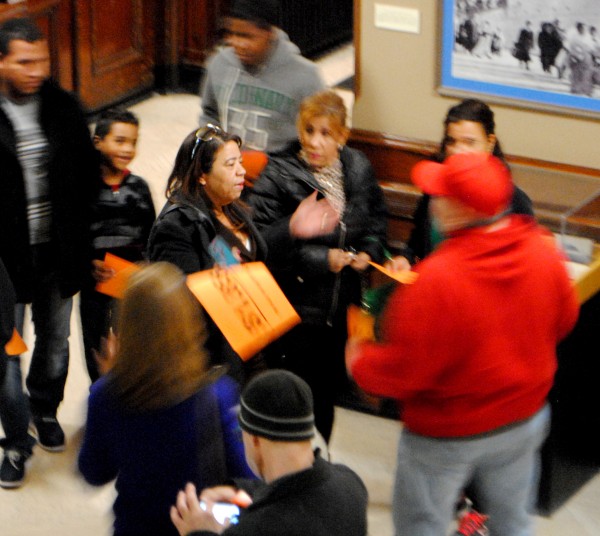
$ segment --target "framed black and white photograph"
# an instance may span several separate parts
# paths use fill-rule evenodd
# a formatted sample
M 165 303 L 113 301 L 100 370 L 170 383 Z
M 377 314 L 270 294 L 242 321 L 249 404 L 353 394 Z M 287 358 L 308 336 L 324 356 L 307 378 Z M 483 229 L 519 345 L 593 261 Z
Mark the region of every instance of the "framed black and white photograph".
M 462 97 L 477 97 L 487 101 L 574 115 L 600 117 L 600 0 L 442 0 L 441 60 L 439 92 L 444 95 Z

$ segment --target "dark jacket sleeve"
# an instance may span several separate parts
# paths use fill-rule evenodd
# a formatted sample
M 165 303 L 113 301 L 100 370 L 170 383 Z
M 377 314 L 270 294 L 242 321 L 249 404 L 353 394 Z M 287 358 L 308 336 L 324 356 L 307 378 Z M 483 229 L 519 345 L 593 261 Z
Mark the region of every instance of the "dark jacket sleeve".
M 352 210 L 355 204 L 359 205 L 361 211 L 359 219 L 351 220 L 349 216 L 352 226 L 348 230 L 348 244 L 356 250 L 368 253 L 373 261 L 379 263 L 383 261 L 386 242 L 387 224 L 387 211 L 382 190 L 376 178 L 371 163 L 363 153 L 353 150 L 344 149 L 341 156 L 345 166 L 345 171 L 350 188 L 347 201 L 349 205 L 348 209 Z M 361 216 L 365 211 L 366 221 Z M 349 159 L 345 158 L 348 152 Z
M 248 202 L 253 211 L 253 222 L 267 243 L 270 251 L 274 252 L 279 249 L 293 246 L 294 240 L 289 231 L 289 222 L 292 214 L 300 201 L 292 199 L 284 183 L 287 174 L 285 168 L 281 166 L 276 158 L 271 158 L 248 195 Z
M 155 222 L 150 233 L 147 251 L 147 258 L 151 261 L 166 261 L 178 266 L 184 273 L 188 274 L 211 268 L 213 263 L 209 261 L 208 246 L 210 242 L 212 225 L 208 221 L 208 216 L 205 221 L 190 217 L 185 208 L 179 207 L 169 207 L 161 213 Z
M 0 350 L 3 350 L 4 346 L 11 338 L 14 327 L 14 317 L 15 293 L 9 276 L 1 259 L 0 260 Z
M 431 225 L 429 215 L 429 209 L 430 195 L 424 194 L 421 198 L 413 215 L 413 227 L 407 244 L 408 249 L 401 253 L 412 263 L 424 258 L 432 251 L 431 240 Z
M 151 230 L 153 225 L 156 218 L 156 213 L 150 190 L 148 185 L 146 181 L 143 181 L 142 192 L 143 190 L 143 195 L 148 201 L 148 208 L 145 212 L 143 216 L 142 229 L 141 233 L 142 241 L 145 245 L 148 242 Z
M 106 406 L 106 400 L 101 395 L 101 387 L 106 379 L 102 378 L 92 385 L 88 402 L 88 410 L 84 436 L 78 458 L 78 469 L 88 483 L 98 486 L 106 484 L 117 477 L 118 467 L 116 463 L 112 458 L 110 452 L 110 427 L 111 423 L 108 415 L 104 410 Z

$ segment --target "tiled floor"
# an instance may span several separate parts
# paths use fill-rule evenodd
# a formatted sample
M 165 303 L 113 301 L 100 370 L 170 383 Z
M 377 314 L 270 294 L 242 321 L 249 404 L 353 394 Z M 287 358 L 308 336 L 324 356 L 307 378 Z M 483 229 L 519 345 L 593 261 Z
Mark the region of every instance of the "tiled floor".
M 19 490 L 0 490 L 0 536 L 69 536 L 73 535 L 108 536 L 112 522 L 110 510 L 114 495 L 113 485 L 92 489 L 76 473 L 75 461 L 84 422 L 88 380 L 84 369 L 78 316 L 76 308 L 72 318 L 71 352 L 72 358 L 64 401 L 59 411 L 59 418 L 67 433 L 68 447 L 64 453 L 51 454 L 37 448 L 29 464 L 26 484 Z M 363 478 L 369 490 L 369 535 L 374 536 L 391 536 L 390 499 L 394 469 L 395 447 L 400 424 L 390 420 L 338 408 L 330 452 L 332 460 L 348 464 Z M 146 178 L 150 184 L 157 209 L 164 203 L 164 186 L 180 141 L 195 127 L 199 111 L 199 98 L 193 95 L 157 95 L 132 107 L 141 119 L 141 135 L 138 156 L 132 166 L 133 170 Z M 600 477 L 596 477 L 550 519 L 538 518 L 538 536 L 600 536 Z M 352 48 L 346 46 L 322 62 L 328 83 L 332 85 L 348 77 L 352 71 Z M 29 323 L 24 337 L 29 344 L 33 339 Z M 343 90 L 342 94 L 351 107 L 353 95 Z M 28 355 L 24 356 L 23 367 L 28 366 Z

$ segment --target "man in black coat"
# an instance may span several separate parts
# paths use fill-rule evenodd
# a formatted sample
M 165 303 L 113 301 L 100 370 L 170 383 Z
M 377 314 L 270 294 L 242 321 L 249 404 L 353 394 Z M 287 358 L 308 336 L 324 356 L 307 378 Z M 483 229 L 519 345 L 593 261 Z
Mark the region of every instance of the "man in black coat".
M 274 536 L 284 534 L 288 536 L 366 536 L 367 491 L 359 477 L 349 467 L 324 461 L 311 447 L 311 439 L 314 435 L 314 420 L 312 394 L 308 384 L 289 371 L 275 369 L 257 375 L 246 386 L 241 396 L 239 420 L 242 431 L 246 458 L 250 467 L 263 481 L 239 482 L 239 488 L 228 486 L 204 489 L 198 499 L 195 487 L 191 484 L 178 494 L 176 506 L 171 508 L 171 518 L 181 536 L 213 536 L 218 533 L 227 536 Z M 221 502 L 239 504 L 243 509 L 236 524 L 234 518 L 223 523 L 216 520 Z
M 15 317 L 17 329 L 22 333 L 25 305 L 31 303 L 36 339 L 27 380 L 32 423 L 40 445 L 51 452 L 65 449 L 64 434 L 56 418 L 57 408 L 62 400 L 68 368 L 69 352 L 68 342 L 72 297 L 79 289 L 82 277 L 87 272 L 88 226 L 89 203 L 95 186 L 99 181 L 99 165 L 82 108 L 76 99 L 50 81 L 50 57 L 46 37 L 30 19 L 11 19 L 0 25 L 0 160 L 2 172 L 0 191 L 0 251 L 16 293 Z M 14 381 L 21 377 L 17 366 L 10 366 L 6 373 Z M 27 404 L 21 404 L 20 419 L 29 421 L 30 415 Z

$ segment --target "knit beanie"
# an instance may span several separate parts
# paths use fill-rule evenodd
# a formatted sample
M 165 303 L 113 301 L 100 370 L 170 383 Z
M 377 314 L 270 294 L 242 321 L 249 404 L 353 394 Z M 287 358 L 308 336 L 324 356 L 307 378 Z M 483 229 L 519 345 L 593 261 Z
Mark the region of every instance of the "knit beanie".
M 231 8 L 229 12 L 229 17 L 252 21 L 260 21 L 265 22 L 273 26 L 280 26 L 280 5 L 278 0 L 234 0 Z
M 264 372 L 254 377 L 247 385 L 241 394 L 239 420 L 241 428 L 250 434 L 262 437 L 274 441 L 302 441 L 314 437 L 314 421 L 312 393 L 310 387 L 299 377 L 288 371 L 278 369 Z

